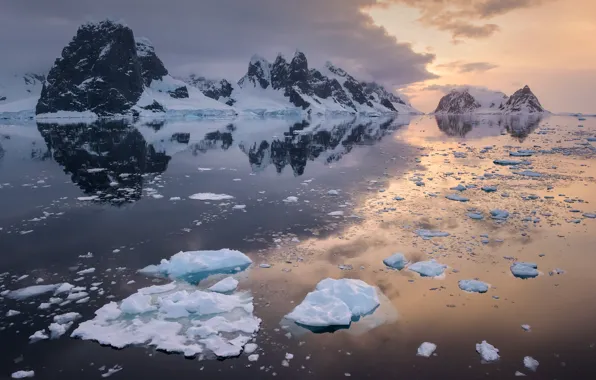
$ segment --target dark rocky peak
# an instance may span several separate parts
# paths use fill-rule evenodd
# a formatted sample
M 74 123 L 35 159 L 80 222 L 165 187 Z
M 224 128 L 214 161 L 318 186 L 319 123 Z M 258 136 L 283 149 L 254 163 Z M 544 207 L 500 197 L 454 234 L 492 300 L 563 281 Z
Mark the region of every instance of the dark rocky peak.
M 387 91 L 385 87 L 375 82 L 364 82 L 364 81 L 360 83 L 363 85 L 365 93 L 369 95 L 377 94 L 380 99 L 386 99 L 393 103 L 397 103 L 407 105 L 407 103 L 393 92 Z
M 182 79 L 187 83 L 197 88 L 206 96 L 215 100 L 222 101 L 231 106 L 236 102 L 232 97 L 234 89 L 233 85 L 225 79 L 218 80 L 208 79 L 203 76 L 198 76 L 192 73 L 188 78 Z
M 77 112 L 90 111 L 102 116 L 125 113 L 137 103 L 144 89 L 141 65 L 139 61 L 133 32 L 128 26 L 109 20 L 96 23 L 88 23 L 81 26 L 72 40 L 62 51 L 61 57 L 57 58 L 44 84 L 36 109 L 36 114 L 64 111 L 72 111 Z
M 340 68 L 335 66 L 331 62 L 327 61 L 325 65 L 328 70 L 332 73 L 341 77 L 345 77 L 348 76 L 347 72 Z
M 343 86 L 350 94 L 353 101 L 359 104 L 368 106 L 373 108 L 373 105 L 366 93 L 362 84 L 344 70 L 334 65 L 330 62 L 326 62 L 326 69 L 335 76 L 340 77 L 339 82 L 343 84 Z
M 297 50 L 290 64 L 290 79 L 295 82 L 307 82 L 309 75 L 308 63 L 305 54 Z
M 517 90 L 507 101 L 507 102 L 501 105 L 500 109 L 508 113 L 541 113 L 545 111 L 535 94 L 531 91 L 530 87 L 526 85 L 521 89 Z
M 279 89 L 284 88 L 288 85 L 290 74 L 290 66 L 286 60 L 280 53 L 276 58 L 276 59 L 271 69 L 271 82 L 272 88 L 276 90 Z
M 251 59 L 249 64 L 247 73 L 238 83 L 239 86 L 243 88 L 248 86 L 259 87 L 265 89 L 269 87 L 271 80 L 271 64 L 266 60 L 260 56 L 254 55 Z
M 465 90 L 453 90 L 448 94 L 442 97 L 435 112 L 436 113 L 457 114 L 468 113 L 472 112 L 476 109 L 481 107 L 481 106 L 466 88 Z
M 151 41 L 146 38 L 135 38 L 137 54 L 142 70 L 142 75 L 145 86 L 150 87 L 152 80 L 160 80 L 164 76 L 168 75 L 168 72 L 163 63 L 156 54 Z

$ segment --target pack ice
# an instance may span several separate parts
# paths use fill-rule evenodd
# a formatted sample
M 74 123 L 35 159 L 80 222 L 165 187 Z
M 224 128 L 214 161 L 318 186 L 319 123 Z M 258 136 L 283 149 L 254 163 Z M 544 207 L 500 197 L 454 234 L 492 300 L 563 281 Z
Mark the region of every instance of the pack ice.
M 150 265 L 140 270 L 141 273 L 153 275 L 163 275 L 172 278 L 180 278 L 190 282 L 197 282 L 213 274 L 220 273 L 233 273 L 247 268 L 252 262 L 250 258 L 241 252 L 235 250 L 225 249 L 214 251 L 192 251 L 180 252 L 174 255 L 169 259 L 162 259 L 159 265 Z
M 319 282 L 314 291 L 308 293 L 304 300 L 290 313 L 285 317 L 301 325 L 313 327 L 342 326 L 347 326 L 361 317 L 372 313 L 380 304 L 379 298 L 375 288 L 360 280 L 354 279 L 334 279 L 328 278 Z

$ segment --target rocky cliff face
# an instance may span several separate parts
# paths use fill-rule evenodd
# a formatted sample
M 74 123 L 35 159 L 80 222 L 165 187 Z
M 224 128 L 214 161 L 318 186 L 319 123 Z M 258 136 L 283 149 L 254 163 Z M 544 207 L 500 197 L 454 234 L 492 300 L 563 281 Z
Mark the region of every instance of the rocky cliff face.
M 506 113 L 541 113 L 545 112 L 544 108 L 543 108 L 538 99 L 527 85 L 525 87 L 515 92 L 500 108 L 500 109 Z
M 191 74 L 189 77 L 181 79 L 186 83 L 199 89 L 206 96 L 215 100 L 217 100 L 230 106 L 234 106 L 235 100 L 231 97 L 234 90 L 233 85 L 225 79 L 217 80 L 211 80 L 204 77 Z
M 125 113 L 137 103 L 144 89 L 143 69 L 137 53 L 136 44 L 132 30 L 123 24 L 107 20 L 97 23 L 89 23 L 80 27 L 71 42 L 63 49 L 61 57 L 56 60 L 44 84 L 36 109 L 36 114 L 53 113 L 61 111 L 83 112 L 89 111 L 101 116 Z
M 480 103 L 466 90 L 462 91 L 453 91 L 443 97 L 440 101 L 434 113 L 455 114 L 459 114 L 472 113 L 476 110 L 481 107 Z
M 147 38 L 136 38 L 136 47 L 138 60 L 141 65 L 142 75 L 145 86 L 149 87 L 153 80 L 159 80 L 168 75 L 168 71 L 165 67 L 163 63 L 156 54 L 152 44 Z

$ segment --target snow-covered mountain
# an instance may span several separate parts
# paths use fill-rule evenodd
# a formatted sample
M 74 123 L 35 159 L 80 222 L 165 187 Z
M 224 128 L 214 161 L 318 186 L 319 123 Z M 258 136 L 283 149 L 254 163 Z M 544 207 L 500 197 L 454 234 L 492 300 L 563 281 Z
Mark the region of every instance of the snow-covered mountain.
M 378 115 L 398 112 L 407 114 L 420 113 L 396 95 L 386 91 L 380 84 L 360 82 L 341 69 L 328 62 L 323 70 L 309 68 L 308 61 L 304 53 L 297 51 L 289 62 L 281 53 L 272 64 L 264 58 L 256 55 L 251 58 L 246 74 L 235 85 L 227 80 L 211 80 L 194 75 L 184 79 L 185 82 L 200 89 L 207 96 L 234 107 L 241 113 L 257 114 L 262 116 L 273 115 L 296 115 L 313 114 L 324 115 L 351 114 Z
M 31 118 L 35 115 L 33 111 L 40 95 L 45 76 L 41 74 L 28 73 L 23 75 L 12 75 L 5 77 L 0 77 L 0 118 Z
M 475 87 L 463 87 L 454 89 L 440 99 L 439 103 L 434 113 L 437 114 L 514 114 L 537 113 L 546 112 L 536 97 L 531 91 L 527 85 L 522 89 L 517 91 L 510 97 L 501 92 Z

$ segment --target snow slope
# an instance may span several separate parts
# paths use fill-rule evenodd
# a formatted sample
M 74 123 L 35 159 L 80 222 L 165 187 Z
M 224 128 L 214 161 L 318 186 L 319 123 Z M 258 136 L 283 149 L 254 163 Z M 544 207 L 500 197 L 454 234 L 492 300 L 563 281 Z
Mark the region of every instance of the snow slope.
M 42 87 L 45 77 L 38 74 L 28 73 L 24 75 L 12 75 L 4 77 L 0 77 L 0 119 L 10 119 L 14 118 L 21 119 L 33 117 L 36 104 L 41 92 Z

